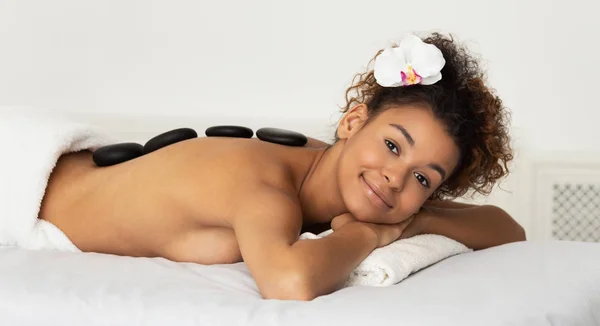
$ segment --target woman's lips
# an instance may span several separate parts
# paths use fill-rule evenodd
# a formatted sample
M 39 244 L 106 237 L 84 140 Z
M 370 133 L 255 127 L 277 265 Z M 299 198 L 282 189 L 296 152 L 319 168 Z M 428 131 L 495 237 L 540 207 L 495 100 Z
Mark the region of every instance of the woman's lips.
M 365 176 L 361 176 L 361 178 L 364 184 L 367 197 L 377 206 L 384 209 L 388 209 L 392 208 L 392 207 L 386 199 L 379 192 L 376 186 L 370 184 L 364 177 Z

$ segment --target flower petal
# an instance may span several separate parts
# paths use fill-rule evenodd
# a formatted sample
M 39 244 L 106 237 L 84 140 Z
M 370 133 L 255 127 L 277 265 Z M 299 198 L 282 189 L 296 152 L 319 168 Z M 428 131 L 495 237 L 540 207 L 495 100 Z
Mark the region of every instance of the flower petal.
M 435 45 L 423 43 L 418 45 L 411 48 L 410 56 L 412 59 L 410 62 L 417 73 L 424 78 L 438 74 L 445 65 L 445 60 L 442 53 Z
M 435 83 L 442 79 L 442 74 L 440 73 L 437 74 L 432 76 L 426 77 L 425 77 L 421 80 L 420 84 L 425 85 L 430 85 Z
M 411 34 L 407 34 L 401 41 L 397 49 L 402 52 L 406 62 L 411 65 L 414 59 L 414 52 L 411 50 L 424 44 L 424 43 L 418 36 Z
M 374 75 L 379 85 L 386 87 L 394 87 L 402 85 L 401 71 L 406 66 L 406 62 L 401 52 L 400 54 L 392 49 L 386 49 L 376 57 L 374 68 Z
M 395 47 L 391 49 L 391 50 L 398 59 L 398 62 L 400 71 L 407 73 L 408 71 L 408 62 L 405 55 L 403 50 L 398 47 Z

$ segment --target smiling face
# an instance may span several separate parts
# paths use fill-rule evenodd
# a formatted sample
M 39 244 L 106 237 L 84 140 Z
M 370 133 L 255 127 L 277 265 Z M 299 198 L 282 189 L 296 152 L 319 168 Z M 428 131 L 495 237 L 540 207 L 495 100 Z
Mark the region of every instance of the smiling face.
M 449 176 L 457 165 L 459 158 L 459 150 L 455 143 L 445 130 L 444 125 L 434 117 L 430 110 L 420 106 L 405 105 L 401 107 L 391 107 L 369 118 L 367 106 L 359 105 L 350 110 L 342 119 L 338 127 L 338 137 L 344 145 L 338 163 L 338 176 L 339 188 L 344 202 L 349 211 L 360 221 L 379 223 L 398 223 L 416 213 L 422 205 Z

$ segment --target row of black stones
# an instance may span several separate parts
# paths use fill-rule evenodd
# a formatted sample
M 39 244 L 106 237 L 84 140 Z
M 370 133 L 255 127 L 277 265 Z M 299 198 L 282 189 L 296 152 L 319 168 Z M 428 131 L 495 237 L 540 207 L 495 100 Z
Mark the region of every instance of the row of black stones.
M 169 145 L 182 141 L 198 137 L 196 131 L 190 128 L 179 128 L 163 133 L 152 138 L 144 145 L 131 142 L 114 144 L 101 147 L 94 151 L 93 156 L 93 160 L 97 166 L 105 167 L 125 162 L 152 152 Z M 256 131 L 257 138 L 269 142 L 290 146 L 304 146 L 307 142 L 307 136 L 293 131 L 275 128 L 262 128 Z M 206 129 L 205 133 L 207 137 L 223 137 L 252 138 L 254 134 L 253 130 L 249 128 L 240 126 L 214 126 Z

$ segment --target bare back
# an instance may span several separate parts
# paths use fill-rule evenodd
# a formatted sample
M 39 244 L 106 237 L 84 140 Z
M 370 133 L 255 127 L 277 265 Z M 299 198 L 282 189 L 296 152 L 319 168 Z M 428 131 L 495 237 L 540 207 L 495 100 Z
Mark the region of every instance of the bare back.
M 238 199 L 256 195 L 256 190 L 266 185 L 288 192 L 298 192 L 307 173 L 321 150 L 282 146 L 253 139 L 219 138 L 198 138 L 174 144 L 144 156 L 115 166 L 99 168 L 93 164 L 90 151 L 61 156 L 50 178 L 39 216 L 60 228 L 80 250 L 131 256 L 161 256 L 172 260 L 205 263 L 233 263 L 242 259 L 231 224 Z

